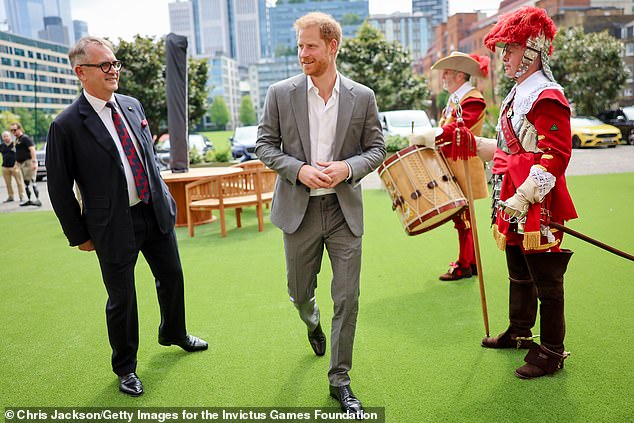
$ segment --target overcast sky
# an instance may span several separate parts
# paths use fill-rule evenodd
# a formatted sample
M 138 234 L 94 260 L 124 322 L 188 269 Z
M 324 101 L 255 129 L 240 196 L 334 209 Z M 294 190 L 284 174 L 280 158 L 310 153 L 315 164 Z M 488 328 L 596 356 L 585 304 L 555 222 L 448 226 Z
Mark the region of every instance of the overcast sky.
M 169 25 L 168 4 L 174 0 L 71 0 L 72 8 L 72 18 L 87 21 L 90 34 L 105 37 L 115 40 L 119 38 L 129 40 L 136 34 L 147 36 L 160 36 L 169 33 Z M 460 12 L 472 12 L 475 8 L 487 11 L 491 13 L 497 10 L 500 0 L 449 0 L 449 15 Z M 411 0 L 369 0 L 370 13 L 391 13 L 396 11 L 409 12 L 411 8 Z

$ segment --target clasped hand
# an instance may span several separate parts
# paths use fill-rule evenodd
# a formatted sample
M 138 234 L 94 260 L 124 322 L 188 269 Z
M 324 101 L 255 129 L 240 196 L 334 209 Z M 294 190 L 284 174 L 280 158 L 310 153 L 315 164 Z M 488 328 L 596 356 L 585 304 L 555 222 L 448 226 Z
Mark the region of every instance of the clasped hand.
M 328 188 L 332 188 L 349 177 L 349 171 L 348 166 L 344 161 L 322 162 L 317 161 L 316 164 L 324 169 L 320 170 L 308 164 L 302 166 L 298 174 L 299 181 L 311 189 Z

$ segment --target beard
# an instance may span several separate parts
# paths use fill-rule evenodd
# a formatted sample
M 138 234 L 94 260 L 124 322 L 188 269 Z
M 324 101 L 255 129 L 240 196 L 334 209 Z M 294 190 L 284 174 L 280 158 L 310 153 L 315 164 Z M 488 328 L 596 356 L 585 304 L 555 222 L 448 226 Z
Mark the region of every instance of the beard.
M 302 69 L 304 74 L 310 76 L 314 76 L 318 77 L 324 74 L 327 70 L 329 66 L 329 61 L 326 59 L 314 59 L 313 63 L 307 64 L 302 64 Z

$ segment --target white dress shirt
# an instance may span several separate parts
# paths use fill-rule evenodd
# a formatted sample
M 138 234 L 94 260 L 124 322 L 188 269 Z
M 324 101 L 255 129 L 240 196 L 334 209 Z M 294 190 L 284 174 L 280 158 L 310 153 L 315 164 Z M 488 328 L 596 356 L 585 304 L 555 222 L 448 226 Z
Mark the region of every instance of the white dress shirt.
M 127 185 L 129 202 L 130 206 L 136 205 L 140 201 L 134 179 L 133 173 L 126 155 L 121 143 L 112 118 L 112 113 L 110 108 L 106 107 L 107 102 L 103 100 L 90 95 L 84 90 L 83 92 L 86 98 L 102 121 L 110 134 L 119 153 L 124 170 Z M 109 101 L 114 103 L 117 110 L 121 116 L 125 126 L 132 141 L 145 170 L 146 166 L 137 141 L 118 105 L 113 94 Z
M 328 162 L 333 160 L 333 150 L 335 142 L 336 131 L 339 103 L 339 85 L 340 81 L 339 74 L 337 73 L 334 87 L 331 96 L 325 104 L 323 98 L 319 96 L 319 89 L 314 85 L 310 76 L 306 75 L 307 81 L 308 115 L 309 123 L 309 133 L 311 145 L 311 165 L 318 169 L 323 169 L 315 163 L 318 162 Z M 319 189 L 311 189 L 310 195 L 313 196 L 323 195 L 336 192 L 333 188 L 321 188 Z

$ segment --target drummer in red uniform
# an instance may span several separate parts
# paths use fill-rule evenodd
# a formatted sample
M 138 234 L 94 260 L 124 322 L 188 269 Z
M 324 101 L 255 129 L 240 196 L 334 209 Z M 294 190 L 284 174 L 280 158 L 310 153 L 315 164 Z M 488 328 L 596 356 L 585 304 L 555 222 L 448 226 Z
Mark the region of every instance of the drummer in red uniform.
M 488 348 L 528 348 L 525 364 L 516 370 L 517 377 L 528 379 L 554 373 L 561 368 L 568 354 L 564 349 L 565 322 L 564 315 L 564 274 L 573 251 L 560 249 L 563 233 L 549 226 L 550 221 L 562 224 L 566 221 L 577 217 L 564 176 L 571 154 L 570 108 L 560 85 L 555 82 L 549 66 L 549 56 L 553 50 L 552 42 L 556 31 L 554 23 L 543 9 L 532 7 L 523 7 L 500 18 L 485 38 L 484 43 L 492 52 L 498 47 L 502 48 L 505 74 L 516 82 L 501 107 L 497 148 L 494 159 L 494 235 L 499 247 L 505 250 L 510 283 L 510 324 L 507 330 L 496 337 L 485 337 L 481 345 Z M 535 323 L 539 299 L 540 315 L 540 345 L 534 342 L 531 330 Z
M 443 86 L 449 93 L 447 105 L 442 111 L 439 125 L 442 129 L 442 133 L 436 137 L 436 143 L 442 145 L 441 150 L 445 155 L 448 163 L 463 193 L 467 194 L 467 189 L 464 165 L 461 159 L 452 161 L 450 152 L 456 126 L 456 109 L 460 107 L 465 126 L 476 136 L 481 135 L 485 114 L 486 104 L 482 94 L 470 81 L 470 76 L 486 77 L 488 74 L 489 58 L 484 56 L 470 55 L 459 52 L 455 52 L 437 61 L 430 69 L 435 70 L 440 70 Z M 458 233 L 459 249 L 458 260 L 450 263 L 449 270 L 438 278 L 443 281 L 453 281 L 477 275 L 475 252 L 469 213 L 469 205 L 453 217 L 454 226 Z M 469 161 L 469 171 L 474 199 L 488 198 L 488 192 L 483 162 L 477 157 L 471 157 Z

